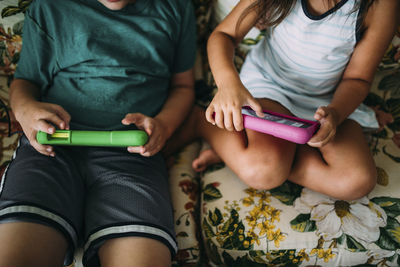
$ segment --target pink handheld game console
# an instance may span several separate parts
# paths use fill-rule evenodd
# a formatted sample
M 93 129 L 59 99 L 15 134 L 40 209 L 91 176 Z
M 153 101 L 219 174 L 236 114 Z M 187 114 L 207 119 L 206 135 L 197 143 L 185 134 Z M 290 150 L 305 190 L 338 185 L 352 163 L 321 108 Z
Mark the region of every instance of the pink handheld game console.
M 251 108 L 247 107 L 243 107 L 242 111 L 244 127 L 250 129 L 264 133 L 272 135 L 279 138 L 285 139 L 294 143 L 303 144 L 307 143 L 319 127 L 319 123 L 316 121 L 312 121 L 299 118 L 291 116 L 285 115 L 270 111 L 264 111 L 264 117 L 262 118 L 257 116 L 255 112 Z

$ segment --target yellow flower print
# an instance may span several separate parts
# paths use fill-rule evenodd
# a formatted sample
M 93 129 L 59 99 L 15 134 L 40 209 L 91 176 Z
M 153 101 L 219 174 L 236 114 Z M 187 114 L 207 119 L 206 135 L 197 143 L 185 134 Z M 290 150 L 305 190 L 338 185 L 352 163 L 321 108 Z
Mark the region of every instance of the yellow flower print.
M 279 247 L 280 245 L 280 241 L 283 241 L 285 238 L 284 234 L 281 233 L 280 229 L 278 229 L 275 232 L 271 230 L 267 232 L 267 236 L 268 240 L 273 241 L 274 241 L 275 247 Z
M 270 221 L 265 221 L 263 222 L 258 224 L 257 227 L 260 229 L 259 236 L 263 236 L 263 235 L 267 234 L 268 231 L 270 231 L 276 227 L 268 222 Z
M 254 204 L 254 198 L 252 197 L 247 197 L 243 199 L 242 202 L 244 206 L 248 207 Z
M 256 196 L 257 190 L 256 190 L 252 188 L 248 188 L 245 190 L 245 194 L 246 192 L 249 196 L 254 197 Z
M 312 249 L 310 253 L 310 255 L 318 254 L 317 255 L 317 256 L 319 259 L 323 259 L 325 263 L 329 262 L 329 260 L 334 258 L 336 255 L 332 253 L 332 249 L 330 248 L 326 250 L 322 249 Z
M 305 249 L 302 249 L 298 252 L 297 257 L 300 257 L 300 261 L 305 261 L 303 260 L 309 261 L 309 256 L 305 251 Z
M 252 238 L 251 239 L 250 243 L 252 244 L 257 243 L 257 245 L 261 245 L 260 244 L 259 236 L 253 232 L 248 231 L 250 232 L 248 232 L 248 237 Z
M 271 207 L 269 211 L 269 214 L 271 223 L 275 221 L 275 220 L 279 222 L 280 220 L 280 215 L 281 211 L 272 207 Z
M 271 201 L 270 196 L 271 196 L 269 192 L 267 191 L 259 191 L 256 193 L 256 197 L 259 197 L 259 201 L 258 201 L 260 205 L 264 204 L 265 203 L 270 203 Z

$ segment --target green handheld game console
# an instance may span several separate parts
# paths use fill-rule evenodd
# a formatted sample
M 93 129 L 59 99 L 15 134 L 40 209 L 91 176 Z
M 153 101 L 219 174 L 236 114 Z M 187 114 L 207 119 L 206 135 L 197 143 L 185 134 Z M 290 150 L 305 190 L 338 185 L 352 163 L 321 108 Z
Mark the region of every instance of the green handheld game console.
M 117 147 L 140 146 L 144 145 L 148 140 L 148 136 L 145 131 L 139 130 L 115 131 L 92 131 L 70 130 L 56 130 L 54 134 L 49 134 L 38 130 L 36 137 L 37 141 L 41 144 L 58 145 L 81 146 L 100 146 Z

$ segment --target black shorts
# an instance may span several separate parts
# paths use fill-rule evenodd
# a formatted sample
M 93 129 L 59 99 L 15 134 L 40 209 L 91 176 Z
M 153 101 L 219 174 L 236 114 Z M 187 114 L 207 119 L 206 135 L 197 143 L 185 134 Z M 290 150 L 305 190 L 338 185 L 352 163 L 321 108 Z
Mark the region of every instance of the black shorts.
M 168 175 L 164 160 L 160 154 L 150 157 L 145 157 L 127 152 L 126 148 L 73 147 L 61 146 L 55 147 L 56 158 L 41 155 L 31 146 L 26 138 L 22 137 L 18 148 L 1 181 L 0 188 L 0 222 L 9 221 L 32 221 L 52 226 L 62 232 L 69 242 L 70 248 L 65 263 L 70 264 L 75 248 L 83 245 L 85 249 L 83 263 L 89 266 L 98 261 L 97 250 L 104 241 L 111 238 L 127 236 L 139 236 L 152 238 L 160 241 L 170 248 L 172 256 L 176 253 L 177 248 L 174 231 L 173 212 L 169 194 Z

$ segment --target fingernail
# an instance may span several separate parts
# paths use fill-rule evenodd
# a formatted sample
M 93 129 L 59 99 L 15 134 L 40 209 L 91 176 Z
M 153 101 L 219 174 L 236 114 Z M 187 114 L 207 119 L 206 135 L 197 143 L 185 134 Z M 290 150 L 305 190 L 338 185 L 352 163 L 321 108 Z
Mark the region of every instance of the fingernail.
M 49 147 L 45 149 L 47 150 L 45 151 L 51 152 L 52 150 L 53 149 Z

